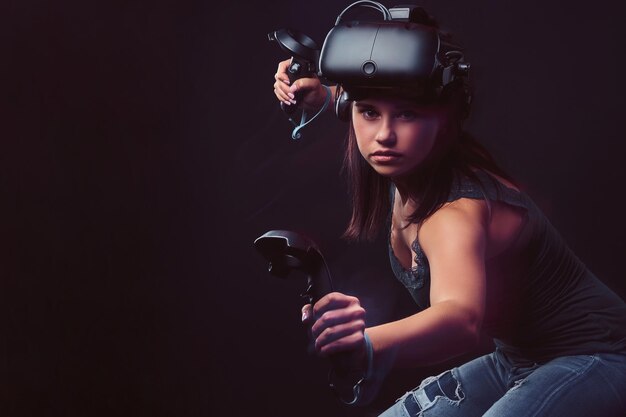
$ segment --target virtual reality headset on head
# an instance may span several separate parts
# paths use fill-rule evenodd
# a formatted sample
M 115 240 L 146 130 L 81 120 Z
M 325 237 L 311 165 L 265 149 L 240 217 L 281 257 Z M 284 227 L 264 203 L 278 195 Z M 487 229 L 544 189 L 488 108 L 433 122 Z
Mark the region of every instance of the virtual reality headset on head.
M 278 40 L 282 47 L 301 59 L 299 64 L 304 72 L 316 72 L 318 76 L 338 85 L 335 109 L 339 119 L 349 120 L 350 102 L 378 94 L 388 94 L 405 97 L 427 103 L 437 101 L 448 86 L 459 85 L 466 91 L 466 81 L 470 66 L 464 59 L 462 48 L 451 42 L 446 34 L 440 31 L 432 19 L 422 8 L 415 5 L 400 5 L 388 9 L 380 3 L 372 1 L 357 1 L 343 10 L 337 18 L 335 25 L 328 33 L 320 51 L 309 37 L 292 32 L 291 47 L 285 46 L 287 35 L 275 31 L 273 40 Z M 365 6 L 381 11 L 383 19 L 345 20 L 343 14 L 358 6 Z M 293 51 L 296 44 L 298 51 Z

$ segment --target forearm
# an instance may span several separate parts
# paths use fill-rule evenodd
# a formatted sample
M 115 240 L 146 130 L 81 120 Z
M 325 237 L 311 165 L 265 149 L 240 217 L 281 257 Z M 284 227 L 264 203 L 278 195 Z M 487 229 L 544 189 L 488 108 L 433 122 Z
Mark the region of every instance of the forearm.
M 444 301 L 432 306 L 428 309 L 406 318 L 367 329 L 367 333 L 374 349 L 375 363 L 384 364 L 384 368 L 405 367 L 411 367 L 436 364 L 467 352 L 477 345 L 479 337 L 480 318 L 475 314 L 451 301 Z

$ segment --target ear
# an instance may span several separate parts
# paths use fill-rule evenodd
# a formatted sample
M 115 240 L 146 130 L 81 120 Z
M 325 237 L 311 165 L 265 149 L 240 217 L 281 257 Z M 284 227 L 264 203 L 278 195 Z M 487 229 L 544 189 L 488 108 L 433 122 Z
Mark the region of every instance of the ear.
M 338 118 L 342 121 L 346 122 L 350 121 L 351 117 L 352 105 L 352 101 L 348 99 L 348 93 L 338 86 L 337 91 L 337 95 L 335 99 L 335 113 Z
M 472 94 L 465 80 L 460 79 L 456 79 L 444 87 L 440 97 L 444 101 L 453 103 L 454 112 L 461 121 L 465 120 L 469 117 L 472 99 Z

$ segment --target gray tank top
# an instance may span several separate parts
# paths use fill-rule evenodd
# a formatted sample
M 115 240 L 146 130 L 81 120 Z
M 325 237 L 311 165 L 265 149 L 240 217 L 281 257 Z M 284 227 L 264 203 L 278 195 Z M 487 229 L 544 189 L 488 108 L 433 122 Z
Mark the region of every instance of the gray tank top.
M 530 360 L 536 362 L 546 361 L 558 356 L 602 352 L 626 352 L 626 303 L 594 276 L 569 248 L 545 216 L 526 194 L 505 186 L 484 172 L 476 172 L 483 188 L 467 178 L 456 181 L 452 186 L 448 201 L 454 201 L 462 198 L 481 199 L 501 202 L 523 209 L 527 215 L 523 233 L 529 234 L 526 245 L 522 250 L 522 270 L 515 276 L 494 278 L 488 276 L 487 289 L 487 311 L 498 311 L 498 314 L 486 314 L 490 317 L 483 325 L 483 330 L 494 338 L 496 345 L 513 360 L 523 362 Z M 416 266 L 405 270 L 393 252 L 390 240 L 388 244 L 391 267 L 396 277 L 407 289 L 421 310 L 430 306 L 430 273 L 428 260 L 416 239 L 411 246 Z M 391 189 L 392 207 L 395 190 Z

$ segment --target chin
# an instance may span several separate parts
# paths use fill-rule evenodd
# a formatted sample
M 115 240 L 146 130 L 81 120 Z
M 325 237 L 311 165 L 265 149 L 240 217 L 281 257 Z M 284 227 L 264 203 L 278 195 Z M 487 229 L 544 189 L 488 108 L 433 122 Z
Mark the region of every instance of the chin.
M 386 177 L 393 178 L 400 178 L 404 176 L 408 175 L 416 169 L 420 165 L 412 165 L 412 166 L 388 164 L 389 165 L 381 164 L 369 164 L 379 175 Z
M 385 166 L 377 166 L 372 168 L 380 175 L 391 179 L 394 178 L 398 178 L 405 175 L 410 171 L 403 169 L 398 169 L 397 167 Z

